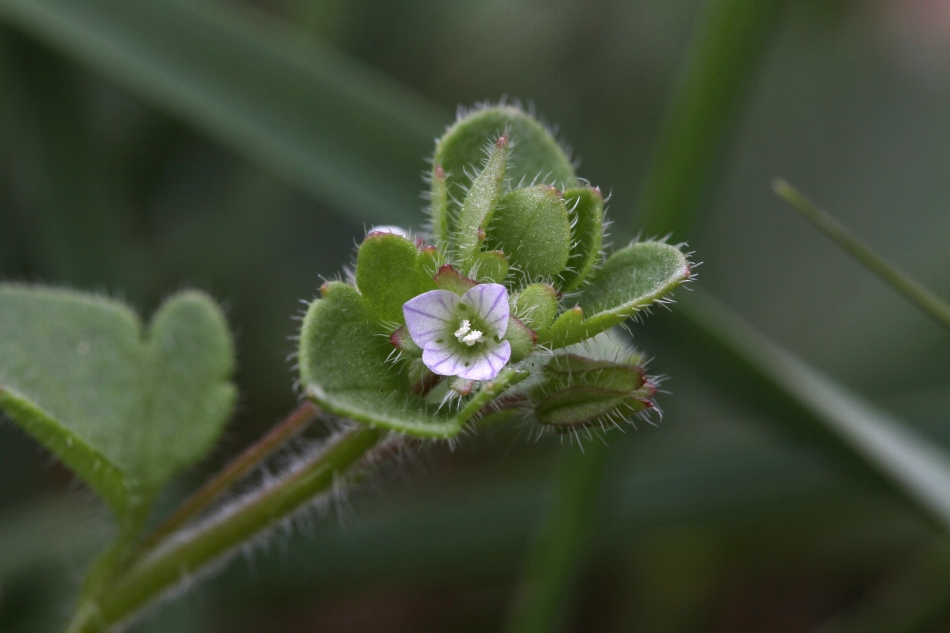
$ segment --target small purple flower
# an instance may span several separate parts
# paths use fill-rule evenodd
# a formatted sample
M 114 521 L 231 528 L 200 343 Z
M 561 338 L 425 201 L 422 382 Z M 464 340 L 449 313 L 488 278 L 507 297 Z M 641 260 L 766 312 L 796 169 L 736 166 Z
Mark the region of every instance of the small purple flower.
M 471 288 L 461 297 L 447 290 L 435 290 L 424 293 L 406 302 L 403 307 L 407 328 L 412 339 L 423 351 L 422 361 L 434 373 L 446 376 L 456 376 L 470 380 L 490 380 L 496 377 L 512 355 L 510 343 L 503 339 L 508 326 L 509 316 L 508 294 L 504 286 L 497 284 L 481 284 Z

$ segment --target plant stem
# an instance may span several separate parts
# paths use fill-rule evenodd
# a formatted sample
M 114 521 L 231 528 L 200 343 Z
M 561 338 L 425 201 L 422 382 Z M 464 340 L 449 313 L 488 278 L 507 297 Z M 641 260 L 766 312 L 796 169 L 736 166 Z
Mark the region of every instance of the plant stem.
M 831 240 L 851 255 L 866 268 L 892 287 L 942 326 L 950 330 L 950 307 L 926 288 L 886 261 L 856 237 L 843 225 L 828 213 L 817 206 L 783 179 L 776 179 L 773 183 L 774 191 L 806 218 Z
M 232 485 L 244 477 L 289 440 L 300 432 L 315 420 L 320 411 L 311 401 L 305 401 L 283 421 L 274 427 L 264 436 L 231 461 L 227 466 L 183 502 L 173 514 L 155 529 L 152 533 L 140 546 L 143 551 L 149 550 L 201 512 Z
M 130 618 L 159 596 L 187 580 L 192 575 L 237 549 L 243 544 L 289 518 L 319 495 L 331 492 L 340 476 L 359 477 L 360 466 L 372 466 L 371 451 L 386 434 L 385 430 L 361 425 L 347 430 L 330 439 L 323 449 L 306 458 L 278 480 L 254 492 L 233 508 L 223 511 L 192 531 L 182 533 L 136 563 L 112 581 L 96 606 L 79 611 L 68 629 L 68 633 L 93 633 L 105 630 Z
M 518 592 L 512 605 L 510 617 L 506 629 L 507 633 L 542 633 L 558 629 L 564 615 L 564 596 L 569 590 L 585 549 L 583 545 L 591 522 L 592 513 L 609 449 L 603 442 L 593 441 L 584 452 L 577 450 L 564 455 L 557 468 L 555 498 L 538 532 L 526 565 Z

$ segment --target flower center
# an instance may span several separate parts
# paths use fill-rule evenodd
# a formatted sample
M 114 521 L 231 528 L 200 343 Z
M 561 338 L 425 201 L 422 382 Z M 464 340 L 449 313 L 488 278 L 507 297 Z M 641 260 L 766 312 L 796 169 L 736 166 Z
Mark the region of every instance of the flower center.
M 462 321 L 458 330 L 453 334 L 459 342 L 464 343 L 470 347 L 478 342 L 482 342 L 484 338 L 482 331 L 472 329 L 470 321 L 466 319 Z

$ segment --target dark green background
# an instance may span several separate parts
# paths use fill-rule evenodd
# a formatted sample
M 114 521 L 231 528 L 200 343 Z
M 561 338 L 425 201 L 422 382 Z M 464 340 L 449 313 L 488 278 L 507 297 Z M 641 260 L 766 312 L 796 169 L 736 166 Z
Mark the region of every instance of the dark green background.
M 181 286 L 202 288 L 223 302 L 238 344 L 241 404 L 221 443 L 206 462 L 180 477 L 164 502 L 169 505 L 294 406 L 293 338 L 305 300 L 353 259 L 354 247 L 374 220 L 422 224 L 424 156 L 458 105 L 509 96 L 530 103 L 574 149 L 580 175 L 608 192 L 613 243 L 623 245 L 639 231 L 634 211 L 664 112 L 702 14 L 702 2 L 444 1 L 213 2 L 227 23 L 316 68 L 336 67 L 341 85 L 363 86 L 414 131 L 389 132 L 386 116 L 345 108 L 328 96 L 326 110 L 268 110 L 275 104 L 322 103 L 320 92 L 278 73 L 252 85 L 257 50 L 222 57 L 213 70 L 230 83 L 247 82 L 249 110 L 266 118 L 299 116 L 295 139 L 348 112 L 361 134 L 336 138 L 328 148 L 350 164 L 375 201 L 347 204 L 338 189 L 302 178 L 286 165 L 294 157 L 257 155 L 160 97 L 167 86 L 145 91 L 35 29 L 0 0 L 0 279 L 63 285 L 124 297 L 146 314 Z M 702 263 L 696 282 L 777 342 L 943 445 L 950 440 L 950 338 L 841 253 L 770 193 L 771 178 L 782 175 L 836 215 L 882 254 L 944 297 L 950 296 L 950 12 L 941 2 L 785 2 L 692 229 L 681 236 Z M 653 356 L 650 372 L 666 375 L 663 423 L 609 435 L 610 462 L 564 629 L 572 631 L 808 631 L 851 608 L 854 630 L 947 631 L 950 607 L 941 533 L 903 501 L 821 449 L 782 432 L 797 412 L 775 407 L 772 395 L 727 373 L 712 352 L 685 344 L 675 322 L 661 309 L 633 329 L 636 344 Z M 556 458 L 577 447 L 514 425 L 465 437 L 454 450 L 436 444 L 338 503 L 325 517 L 308 516 L 291 535 L 281 533 L 131 631 L 488 631 L 500 629 L 533 530 L 549 501 Z M 0 631 L 45 631 L 62 626 L 84 566 L 110 532 L 105 509 L 32 441 L 7 422 L 0 425 Z M 910 620 L 903 629 L 874 614 L 874 607 Z M 152 35 L 175 46 L 175 29 Z

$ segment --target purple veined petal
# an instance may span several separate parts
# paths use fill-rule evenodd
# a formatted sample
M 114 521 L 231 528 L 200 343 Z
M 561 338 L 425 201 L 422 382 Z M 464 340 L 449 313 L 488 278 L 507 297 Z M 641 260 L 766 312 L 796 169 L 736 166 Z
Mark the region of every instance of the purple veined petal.
M 493 284 L 480 284 L 468 290 L 461 298 L 461 302 L 469 306 L 481 319 L 490 331 L 499 337 L 504 337 L 508 326 L 509 315 L 508 293 L 503 285 Z
M 439 344 L 434 341 L 431 341 L 425 345 L 422 358 L 424 364 L 434 373 L 445 376 L 453 376 L 458 375 L 460 371 L 465 369 L 462 359 L 445 344 Z
M 470 363 L 468 367 L 461 363 L 461 371 L 455 375 L 465 379 L 474 380 L 492 380 L 499 374 L 510 358 L 511 350 L 509 341 L 503 341 L 496 346 L 486 350 Z
M 445 334 L 454 325 L 459 298 L 455 293 L 444 290 L 432 290 L 417 296 L 403 304 L 403 311 L 410 337 L 418 345 L 424 348 L 428 343 Z

